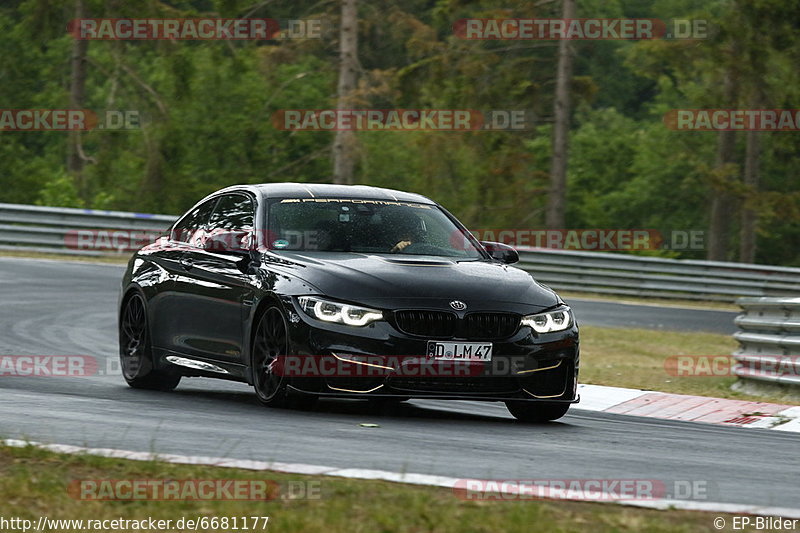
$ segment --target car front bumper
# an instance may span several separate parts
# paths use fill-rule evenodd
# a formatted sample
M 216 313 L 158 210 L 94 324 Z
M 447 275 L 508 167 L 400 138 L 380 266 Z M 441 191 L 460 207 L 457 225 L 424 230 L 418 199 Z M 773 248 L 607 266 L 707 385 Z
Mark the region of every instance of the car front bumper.
M 511 337 L 492 341 L 493 353 L 491 362 L 475 361 L 439 361 L 427 356 L 429 339 L 403 333 L 386 321 L 378 321 L 364 327 L 354 327 L 324 322 L 309 317 L 292 302 L 289 311 L 290 354 L 282 366 L 290 388 L 296 391 L 326 396 L 384 398 L 423 398 L 504 401 L 508 400 L 576 403 L 579 362 L 579 336 L 576 324 L 563 331 L 539 335 L 523 325 Z

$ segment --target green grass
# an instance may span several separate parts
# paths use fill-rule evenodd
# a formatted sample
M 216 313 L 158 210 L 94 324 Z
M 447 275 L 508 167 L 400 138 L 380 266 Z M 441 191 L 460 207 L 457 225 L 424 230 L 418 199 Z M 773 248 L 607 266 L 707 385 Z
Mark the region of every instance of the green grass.
M 728 355 L 735 351 L 737 343 L 731 336 L 711 333 L 680 332 L 640 329 L 610 328 L 581 326 L 581 360 L 580 383 L 643 389 L 684 394 L 779 403 L 800 404 L 797 399 L 781 395 L 755 396 L 734 391 L 729 388 L 736 381 L 736 377 L 679 377 L 670 375 L 665 368 L 665 360 L 671 355 Z
M 149 517 L 174 520 L 202 516 L 215 517 L 270 516 L 267 531 L 285 533 L 338 532 L 357 533 L 423 532 L 446 533 L 534 531 L 547 532 L 709 532 L 716 513 L 648 510 L 612 504 L 557 501 L 471 502 L 461 500 L 449 489 L 408 485 L 388 482 L 305 476 L 222 468 L 120 460 L 81 455 L 59 455 L 31 447 L 17 448 L 0 447 L 0 516 L 22 518 L 37 521 L 40 515 L 58 519 L 143 519 Z M 319 483 L 321 497 L 317 499 L 279 499 L 262 502 L 240 501 L 84 501 L 71 497 L 66 490 L 71 481 L 83 479 L 233 479 L 272 480 L 280 483 L 314 481 Z
M 0 250 L 0 257 L 41 259 L 80 262 L 118 264 L 126 265 L 133 253 L 110 254 L 94 256 L 38 252 L 28 251 L 14 251 Z

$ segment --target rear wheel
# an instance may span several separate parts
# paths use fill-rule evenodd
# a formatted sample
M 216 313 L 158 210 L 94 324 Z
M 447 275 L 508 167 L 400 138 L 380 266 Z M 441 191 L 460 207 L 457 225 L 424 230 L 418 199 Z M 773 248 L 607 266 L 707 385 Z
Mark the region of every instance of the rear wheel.
M 519 421 L 538 423 L 552 421 L 563 417 L 569 410 L 570 404 L 566 403 L 533 402 L 517 401 L 506 401 L 505 403 L 510 413 Z
M 317 398 L 312 395 L 288 395 L 286 378 L 279 369 L 283 359 L 288 353 L 289 347 L 287 325 L 282 313 L 278 307 L 271 307 L 262 315 L 258 321 L 253 341 L 251 361 L 254 387 L 257 397 L 262 404 L 272 407 L 289 407 L 303 409 L 310 409 L 315 405 Z
M 121 314 L 119 328 L 120 361 L 123 376 L 129 386 L 134 388 L 160 390 L 172 390 L 178 385 L 181 379 L 180 374 L 155 369 L 150 341 L 146 310 L 144 300 L 140 294 L 136 293 L 128 298 Z

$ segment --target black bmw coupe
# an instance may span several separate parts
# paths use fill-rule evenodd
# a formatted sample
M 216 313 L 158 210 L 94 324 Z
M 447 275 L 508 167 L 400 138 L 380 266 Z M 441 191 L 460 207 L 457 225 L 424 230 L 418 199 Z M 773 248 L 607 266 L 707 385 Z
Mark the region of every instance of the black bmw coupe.
M 429 199 L 416 194 L 365 186 L 280 183 L 228 187 L 204 198 L 177 221 L 166 235 L 135 252 L 124 275 L 119 302 L 119 333 L 121 364 L 125 381 L 134 388 L 171 390 L 185 377 L 214 377 L 250 383 L 263 404 L 307 407 L 320 397 L 365 398 L 383 403 L 419 398 L 503 401 L 514 416 L 523 421 L 547 421 L 562 417 L 576 397 L 579 356 L 578 328 L 571 309 L 550 289 L 537 283 L 527 272 L 509 265 L 520 258 L 515 250 L 500 243 L 478 242 L 453 215 Z

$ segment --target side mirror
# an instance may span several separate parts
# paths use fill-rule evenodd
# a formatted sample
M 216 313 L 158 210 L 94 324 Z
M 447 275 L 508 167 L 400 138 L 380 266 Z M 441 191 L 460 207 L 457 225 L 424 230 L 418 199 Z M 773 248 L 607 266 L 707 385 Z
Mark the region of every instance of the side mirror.
M 486 241 L 481 241 L 481 244 L 490 255 L 494 259 L 506 264 L 512 264 L 519 261 L 519 253 L 512 247 L 502 243 Z
M 239 255 L 249 255 L 251 250 L 250 239 L 250 232 L 238 230 L 240 231 L 223 231 L 209 235 L 205 240 L 203 244 L 203 249 L 210 252 L 229 253 Z

